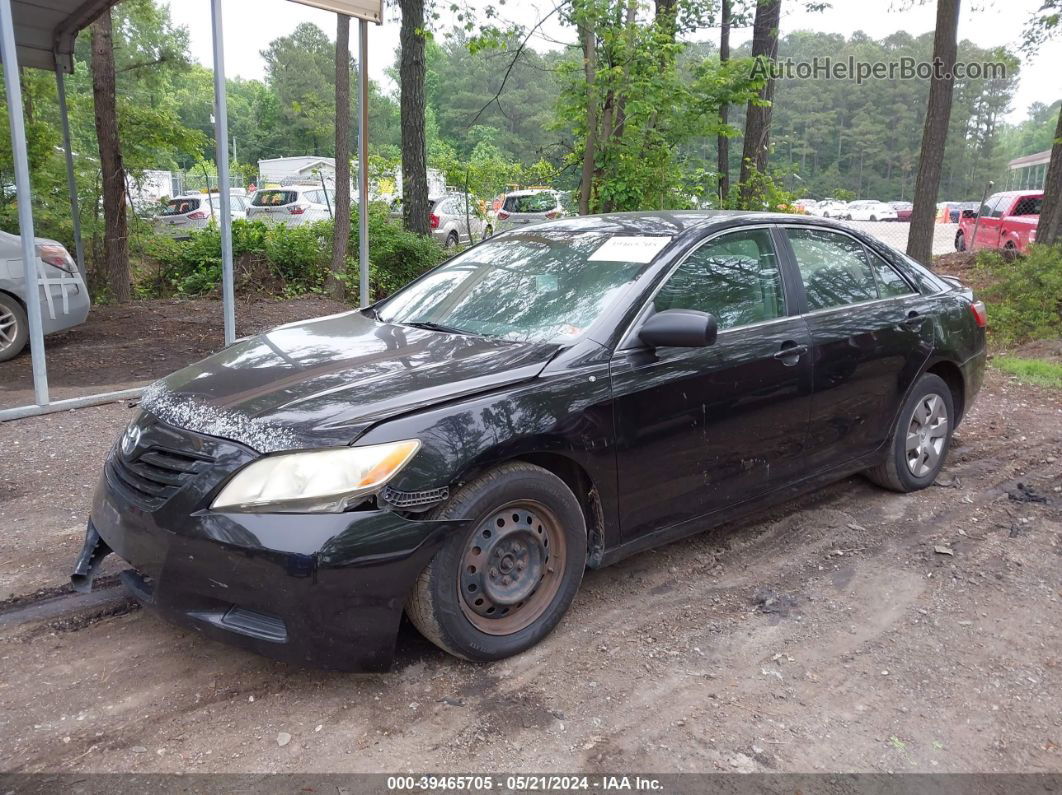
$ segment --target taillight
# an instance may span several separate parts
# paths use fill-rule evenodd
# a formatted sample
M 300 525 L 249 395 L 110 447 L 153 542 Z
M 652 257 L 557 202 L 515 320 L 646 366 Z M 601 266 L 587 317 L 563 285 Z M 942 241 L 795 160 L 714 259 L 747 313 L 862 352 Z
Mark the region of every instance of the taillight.
M 440 224 L 440 218 L 436 214 L 432 213 L 429 220 L 431 229 L 437 229 Z
M 300 215 L 306 213 L 307 206 L 305 205 L 295 204 L 288 207 L 288 213 L 294 215 Z
M 203 220 L 208 218 L 208 214 L 204 211 L 197 211 L 189 214 L 188 217 L 191 220 Z
M 57 245 L 46 244 L 37 247 L 37 251 L 38 255 L 43 262 L 71 274 L 77 269 L 69 254 L 64 247 Z
M 496 216 L 498 220 L 505 220 L 510 217 L 510 213 L 503 210 L 499 210 Z
M 987 324 L 987 312 L 984 303 L 980 301 L 975 301 L 970 305 L 971 311 L 979 328 L 985 328 Z
M 561 217 L 561 210 L 551 210 L 545 214 L 545 217 L 549 219 L 556 219 Z

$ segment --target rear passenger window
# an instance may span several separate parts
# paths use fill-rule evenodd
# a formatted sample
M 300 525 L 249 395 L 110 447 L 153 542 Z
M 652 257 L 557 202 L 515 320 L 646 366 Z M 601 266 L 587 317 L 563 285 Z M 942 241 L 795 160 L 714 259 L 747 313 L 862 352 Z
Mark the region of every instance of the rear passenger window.
M 901 275 L 891 266 L 880 257 L 873 253 L 867 252 L 877 280 L 878 291 L 881 298 L 897 297 L 910 294 L 915 292 Z
M 789 228 L 787 234 L 795 255 L 805 288 L 809 310 L 814 311 L 874 300 L 879 297 L 876 279 L 862 244 L 847 235 L 825 230 Z
M 719 329 L 735 328 L 785 316 L 785 306 L 780 274 L 769 231 L 765 229 L 754 229 L 729 234 L 713 239 L 693 252 L 670 278 L 653 300 L 656 311 L 671 309 L 692 309 L 711 313 L 716 317 Z

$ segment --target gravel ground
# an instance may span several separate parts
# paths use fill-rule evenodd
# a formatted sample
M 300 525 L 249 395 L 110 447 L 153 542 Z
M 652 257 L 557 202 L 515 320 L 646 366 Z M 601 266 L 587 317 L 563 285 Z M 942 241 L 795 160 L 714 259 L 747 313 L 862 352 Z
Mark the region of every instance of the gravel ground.
M 139 610 L 72 620 L 48 619 L 0 626 L 0 770 L 24 772 L 55 771 L 219 772 L 514 771 L 1062 771 L 1062 405 L 1057 396 L 990 373 L 985 391 L 955 438 L 955 449 L 938 485 L 913 496 L 887 493 L 856 477 L 745 522 L 633 557 L 612 568 L 589 573 L 569 615 L 542 645 L 512 660 L 480 666 L 449 658 L 404 627 L 395 671 L 386 675 L 341 675 L 294 668 L 211 642 Z M 24 596 L 63 583 L 81 540 L 82 525 L 104 451 L 131 415 L 127 408 L 113 405 L 0 425 L 0 448 L 7 452 L 0 488 L 0 569 L 4 593 Z M 1046 503 L 1014 501 L 1019 481 L 1045 497 Z

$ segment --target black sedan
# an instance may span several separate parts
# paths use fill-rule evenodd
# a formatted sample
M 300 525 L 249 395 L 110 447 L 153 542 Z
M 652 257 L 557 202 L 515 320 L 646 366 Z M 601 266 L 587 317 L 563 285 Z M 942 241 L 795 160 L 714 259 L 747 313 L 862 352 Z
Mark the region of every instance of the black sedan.
M 367 310 L 291 324 L 236 344 L 155 384 L 106 461 L 73 581 L 89 589 L 96 566 L 111 550 L 133 566 L 122 578 L 142 603 L 202 632 L 284 660 L 350 670 L 387 669 L 403 612 L 424 635 L 445 650 L 471 660 L 495 660 L 521 652 L 548 636 L 570 606 L 586 567 L 597 568 L 861 471 L 887 489 L 908 492 L 930 486 L 944 463 L 952 433 L 980 389 L 985 361 L 985 308 L 961 285 L 944 280 L 879 241 L 821 219 L 759 214 L 674 212 L 621 214 L 561 220 L 507 233 L 469 249 Z

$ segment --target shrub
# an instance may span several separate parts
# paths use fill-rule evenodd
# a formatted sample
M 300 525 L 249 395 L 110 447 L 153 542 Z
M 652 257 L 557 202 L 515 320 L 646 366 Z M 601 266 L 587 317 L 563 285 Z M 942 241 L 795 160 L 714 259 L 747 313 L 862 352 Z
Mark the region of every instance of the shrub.
M 1062 245 L 1042 246 L 1033 245 L 1027 254 L 1009 261 L 996 252 L 983 252 L 978 255 L 976 267 L 986 286 L 979 292 L 988 309 L 990 334 L 1003 345 L 1019 343 L 1030 339 L 1055 338 L 1062 336 Z
M 233 253 L 243 282 L 260 290 L 267 289 L 287 296 L 322 291 L 330 267 L 333 222 L 329 220 L 293 227 L 236 220 L 232 223 Z M 221 273 L 220 231 L 216 225 L 193 232 L 190 239 L 178 241 L 164 236 L 149 236 L 142 248 L 146 258 L 159 264 L 159 276 L 148 276 L 151 268 L 142 268 L 144 283 L 137 285 L 140 293 L 161 293 L 160 285 L 176 295 L 195 296 L 209 293 L 219 289 Z M 370 207 L 369 229 L 370 252 L 370 288 L 373 300 L 387 295 L 444 259 L 443 249 L 433 239 L 406 231 L 397 220 L 391 218 L 386 205 L 376 204 Z M 341 278 L 349 286 L 352 300 L 356 298 L 358 282 L 358 233 L 355 213 L 354 227 L 346 259 L 348 268 Z

